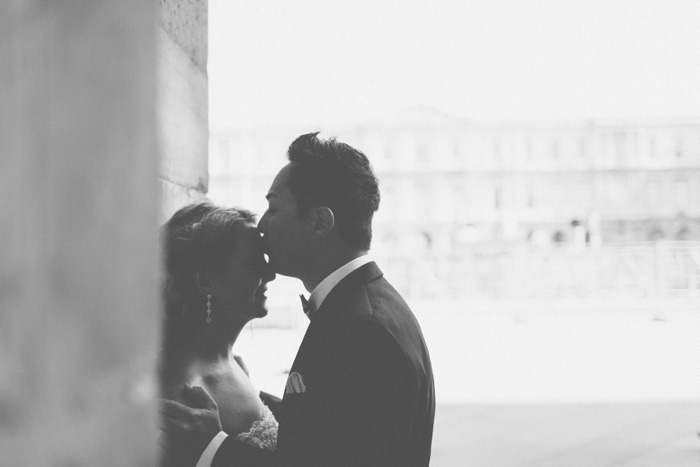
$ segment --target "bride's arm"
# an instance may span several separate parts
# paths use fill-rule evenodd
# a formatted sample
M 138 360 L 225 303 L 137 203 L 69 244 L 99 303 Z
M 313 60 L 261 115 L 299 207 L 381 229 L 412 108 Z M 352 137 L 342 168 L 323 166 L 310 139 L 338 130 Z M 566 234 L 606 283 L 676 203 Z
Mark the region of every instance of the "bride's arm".
M 275 417 L 277 417 L 279 408 L 281 404 L 281 399 L 271 394 L 267 393 L 263 391 L 260 391 L 259 396 L 263 403 L 269 407 Z M 242 357 L 238 355 L 234 355 L 233 357 L 235 361 L 241 368 L 248 377 L 249 375 L 249 371 Z

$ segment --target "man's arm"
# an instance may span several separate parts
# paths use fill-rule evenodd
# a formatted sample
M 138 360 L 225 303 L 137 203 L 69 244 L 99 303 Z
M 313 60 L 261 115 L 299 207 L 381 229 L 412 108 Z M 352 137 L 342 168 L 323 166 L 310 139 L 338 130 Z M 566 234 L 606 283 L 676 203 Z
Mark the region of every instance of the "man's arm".
M 223 442 L 216 453 L 211 466 L 214 467 L 229 467 L 233 466 L 240 467 L 270 467 L 278 465 L 275 452 L 266 451 L 245 443 L 233 437 L 228 437 Z
M 307 374 L 305 392 L 286 394 L 274 463 L 261 463 L 258 459 L 242 465 L 258 465 L 346 467 L 391 467 L 400 465 L 415 414 L 417 395 L 417 384 L 406 357 L 396 339 L 382 326 L 372 321 L 361 321 L 342 328 L 337 335 L 329 335 L 328 339 L 333 345 L 324 349 Z M 228 462 L 241 457 L 236 445 L 227 439 L 222 447 L 226 449 Z M 223 455 L 220 464 L 214 463 L 215 467 L 228 465 Z
M 214 460 L 213 467 L 248 466 L 264 466 L 305 467 L 317 465 L 327 467 L 398 467 L 411 430 L 418 390 L 416 380 L 403 352 L 393 336 L 383 326 L 371 321 L 362 321 L 343 329 L 342 336 L 331 336 L 334 347 L 330 349 L 323 373 L 316 381 L 309 380 L 304 394 L 286 394 L 285 399 L 284 418 L 280 422 L 277 451 L 273 453 L 258 450 L 230 437 L 223 442 Z
M 187 463 L 194 465 L 210 443 L 222 430 L 218 409 L 216 404 L 204 388 L 185 385 L 182 391 L 183 400 L 192 407 L 190 407 L 176 401 L 164 399 L 161 402 L 161 423 L 164 439 L 161 443 L 165 458 L 184 458 L 195 461 Z
M 324 462 L 328 465 L 379 467 L 397 466 L 410 434 L 418 393 L 416 378 L 400 345 L 386 328 L 373 320 L 362 320 L 343 330 L 337 341 L 335 372 L 329 377 L 323 406 L 330 407 L 326 412 L 315 414 L 323 426 L 316 435 L 326 444 Z
M 349 328 L 343 328 L 342 335 L 332 336 L 333 348 L 329 350 L 327 364 L 322 375 L 314 382 L 308 381 L 306 393 L 300 394 L 285 395 L 285 412 L 280 424 L 277 451 L 273 453 L 257 449 L 230 437 L 224 440 L 215 457 L 212 467 L 249 466 L 275 466 L 294 467 L 322 465 L 326 467 L 398 467 L 411 431 L 418 391 L 416 378 L 398 342 L 384 327 L 370 320 L 353 323 Z
M 222 430 L 217 405 L 203 387 L 190 387 L 186 385 L 182 390 L 183 400 L 192 407 L 165 398 L 161 403 L 162 427 L 166 439 L 161 442 L 165 459 L 178 459 L 178 465 L 189 465 L 198 467 L 239 466 L 266 466 L 274 465 L 274 454 L 245 443 L 225 434 Z M 274 404 L 276 397 L 266 394 L 268 400 Z

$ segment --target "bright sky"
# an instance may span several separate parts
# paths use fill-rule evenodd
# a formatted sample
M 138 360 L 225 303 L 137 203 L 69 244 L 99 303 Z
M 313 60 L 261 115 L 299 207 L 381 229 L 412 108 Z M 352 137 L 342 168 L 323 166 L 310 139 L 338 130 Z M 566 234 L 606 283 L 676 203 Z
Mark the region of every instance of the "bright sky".
M 210 123 L 212 130 L 269 125 L 342 125 L 387 117 L 417 105 L 428 105 L 466 118 L 492 120 L 663 117 L 698 117 L 700 112 L 700 0 L 433 0 L 209 0 L 209 51 Z

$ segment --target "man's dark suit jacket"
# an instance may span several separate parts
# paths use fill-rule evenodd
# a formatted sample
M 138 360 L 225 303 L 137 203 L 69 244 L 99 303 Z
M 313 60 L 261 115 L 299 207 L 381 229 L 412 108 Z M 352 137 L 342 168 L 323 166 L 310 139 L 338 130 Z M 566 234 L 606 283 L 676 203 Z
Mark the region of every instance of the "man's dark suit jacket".
M 383 467 L 429 466 L 435 409 L 434 385 L 430 357 L 419 326 L 408 306 L 396 291 L 383 277 L 382 273 L 373 261 L 354 271 L 338 283 L 313 316 L 290 372 L 302 375 L 294 384 L 289 383 L 279 406 L 267 399 L 279 423 L 277 450 L 273 453 L 260 450 L 228 436 L 214 458 L 213 466 L 284 466 L 327 467 L 340 466 Z

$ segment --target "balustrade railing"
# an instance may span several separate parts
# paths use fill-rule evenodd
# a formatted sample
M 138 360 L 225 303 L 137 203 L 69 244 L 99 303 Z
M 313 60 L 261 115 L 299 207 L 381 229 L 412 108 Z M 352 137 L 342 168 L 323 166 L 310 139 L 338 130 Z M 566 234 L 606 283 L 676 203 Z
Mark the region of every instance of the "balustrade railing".
M 427 251 L 419 254 L 399 253 L 377 256 L 382 268 L 393 283 L 406 297 L 420 299 L 486 297 L 496 298 L 537 297 L 587 297 L 624 296 L 633 297 L 700 296 L 700 242 L 677 242 L 661 241 L 655 242 L 605 244 L 595 248 L 578 248 L 567 245 L 556 246 L 544 249 L 517 245 L 484 248 L 476 247 L 445 255 L 434 255 Z

